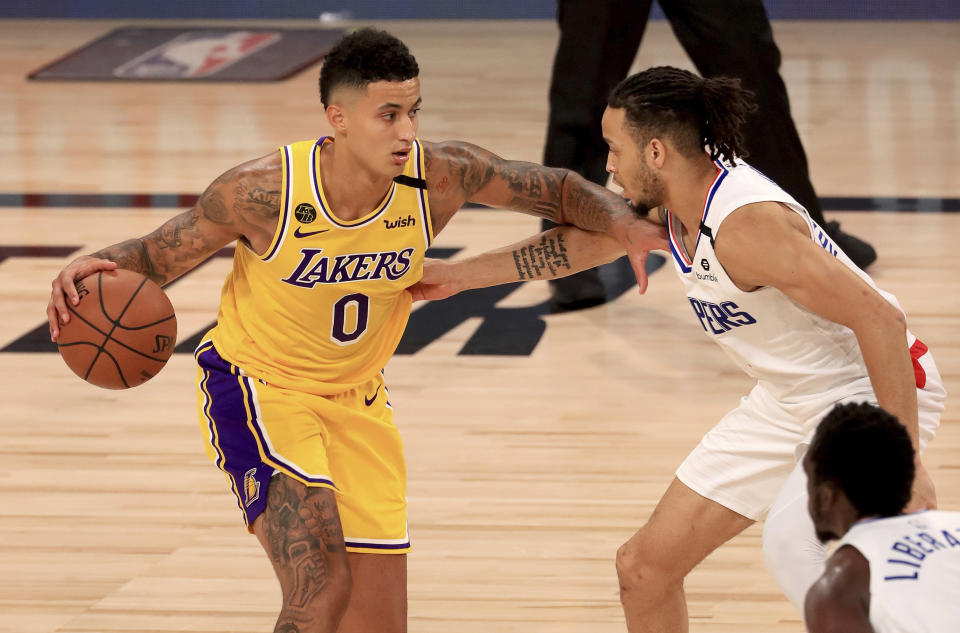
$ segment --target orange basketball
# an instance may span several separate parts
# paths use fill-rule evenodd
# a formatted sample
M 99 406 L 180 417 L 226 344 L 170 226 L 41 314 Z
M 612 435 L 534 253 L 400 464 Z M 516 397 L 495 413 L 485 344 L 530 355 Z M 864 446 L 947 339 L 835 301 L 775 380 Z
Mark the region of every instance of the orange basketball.
M 124 389 L 144 383 L 159 372 L 173 352 L 176 340 L 176 317 L 171 303 L 159 285 L 140 274 L 129 270 L 118 269 L 114 271 L 97 272 L 75 283 L 80 298 L 77 305 L 67 304 L 71 314 L 70 322 L 61 326 L 58 342 L 59 352 L 66 363 L 78 376 L 97 386 L 110 389 Z

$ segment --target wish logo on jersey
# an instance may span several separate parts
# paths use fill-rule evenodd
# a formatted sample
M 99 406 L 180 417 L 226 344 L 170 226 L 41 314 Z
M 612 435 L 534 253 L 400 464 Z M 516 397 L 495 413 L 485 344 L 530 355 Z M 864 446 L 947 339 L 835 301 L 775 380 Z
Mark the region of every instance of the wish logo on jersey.
M 411 268 L 411 257 L 415 249 L 411 247 L 398 251 L 389 251 L 373 253 L 362 253 L 338 255 L 333 258 L 321 255 L 323 248 L 304 248 L 300 250 L 301 259 L 294 271 L 282 281 L 298 287 L 311 288 L 319 283 L 328 284 L 386 279 L 393 281 L 400 279 Z
M 753 324 L 757 322 L 749 313 L 742 311 L 736 303 L 729 301 L 718 304 L 694 298 L 688 297 L 695 313 L 706 332 L 719 335 L 729 331 L 734 328 Z

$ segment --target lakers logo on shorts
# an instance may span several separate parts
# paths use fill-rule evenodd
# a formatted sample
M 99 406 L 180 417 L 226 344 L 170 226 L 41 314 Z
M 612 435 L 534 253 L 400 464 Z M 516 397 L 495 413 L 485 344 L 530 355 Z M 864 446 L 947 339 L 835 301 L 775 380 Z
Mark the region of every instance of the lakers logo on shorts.
M 243 488 L 244 492 L 244 503 L 245 507 L 248 507 L 259 498 L 260 482 L 255 478 L 256 468 L 252 468 L 244 474 Z

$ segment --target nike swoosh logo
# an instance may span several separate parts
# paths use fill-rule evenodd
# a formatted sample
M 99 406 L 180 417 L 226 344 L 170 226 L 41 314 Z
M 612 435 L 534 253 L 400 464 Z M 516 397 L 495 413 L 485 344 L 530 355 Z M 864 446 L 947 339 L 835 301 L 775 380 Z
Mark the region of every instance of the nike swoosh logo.
M 364 397 L 364 399 L 365 405 L 369 407 L 376 399 L 379 391 L 380 385 L 378 385 L 377 389 L 372 397 L 368 399 L 368 398 Z
M 316 231 L 308 232 L 302 232 L 299 226 L 295 229 L 294 236 L 298 238 L 303 238 L 307 237 L 328 231 L 330 229 L 324 229 Z

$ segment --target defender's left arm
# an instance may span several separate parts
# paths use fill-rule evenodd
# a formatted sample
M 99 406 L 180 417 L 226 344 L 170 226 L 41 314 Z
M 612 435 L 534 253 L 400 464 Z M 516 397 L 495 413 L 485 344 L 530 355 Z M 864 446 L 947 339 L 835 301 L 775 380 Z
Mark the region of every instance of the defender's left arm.
M 804 610 L 805 623 L 810 633 L 875 633 L 869 619 L 869 565 L 865 558 L 854 548 L 848 546 L 839 548 L 827 561 L 824 572 L 808 591 L 805 601 Z
M 469 202 L 511 209 L 550 220 L 558 224 L 569 224 L 588 231 L 603 232 L 617 239 L 627 251 L 641 286 L 645 287 L 645 259 L 650 250 L 664 247 L 661 230 L 650 228 L 648 220 L 638 217 L 624 200 L 605 188 L 590 182 L 574 172 L 527 162 L 506 160 L 478 146 L 458 141 L 439 143 L 424 142 L 426 173 L 434 232 L 439 232 L 462 205 Z
M 724 268 L 737 285 L 746 290 L 762 286 L 773 286 L 818 315 L 848 327 L 855 333 L 875 393 L 881 406 L 899 419 L 909 432 L 915 451 L 918 450 L 918 409 L 914 371 L 906 341 L 906 321 L 902 312 L 883 298 L 876 290 L 810 238 L 809 229 L 803 218 L 774 202 L 761 202 L 741 207 L 727 218 L 715 239 L 715 251 Z M 918 473 L 910 508 L 935 507 L 935 496 L 932 485 L 917 457 Z

